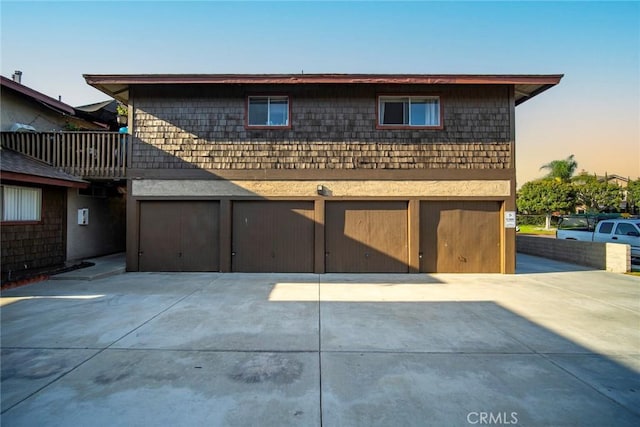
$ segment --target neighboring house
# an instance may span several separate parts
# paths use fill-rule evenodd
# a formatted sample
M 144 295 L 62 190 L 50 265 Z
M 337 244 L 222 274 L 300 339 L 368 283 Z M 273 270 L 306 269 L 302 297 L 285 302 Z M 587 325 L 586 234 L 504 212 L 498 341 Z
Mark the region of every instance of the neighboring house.
M 66 232 L 67 192 L 89 187 L 89 183 L 79 178 L 60 171 L 42 162 L 7 149 L 0 149 L 1 211 L 1 249 L 2 281 L 19 279 L 26 271 L 31 271 L 50 266 L 60 265 L 65 262 L 67 246 Z
M 602 176 L 598 176 L 598 180 L 603 182 L 605 181 L 611 184 L 614 184 L 619 186 L 624 189 L 626 189 L 628 185 L 629 181 L 629 177 L 625 177 L 615 174 L 609 174 Z
M 67 130 L 104 130 L 108 127 L 105 124 L 86 119 L 71 106 L 21 84 L 20 79 L 21 74 L 14 74 L 15 81 L 0 75 L 1 94 L 0 101 L 0 115 L 1 131 L 11 131 L 16 130 L 25 131 L 40 131 L 45 132 Z
M 598 176 L 598 181 L 605 182 L 619 186 L 622 190 L 622 200 L 620 204 L 620 210 L 624 212 L 628 210 L 628 193 L 627 188 L 630 178 L 621 176 L 616 174 L 606 174 L 603 176 Z
M 616 185 L 622 189 L 622 199 L 620 203 L 619 210 L 621 212 L 626 212 L 633 213 L 634 206 L 629 206 L 627 187 L 631 178 L 625 177 L 615 174 L 606 174 L 604 175 L 595 175 L 595 178 L 600 182 Z M 576 213 L 581 214 L 587 213 L 588 208 L 584 205 L 580 205 L 575 208 Z M 580 175 L 575 176 L 573 179 L 575 183 L 584 183 L 581 177 L 588 172 L 582 171 Z
M 515 224 L 510 216 L 515 210 L 515 107 L 559 83 L 562 75 L 301 75 L 85 75 L 86 82 L 128 105 L 132 141 L 127 179 L 127 270 L 132 271 L 341 272 L 492 272 L 513 273 L 515 269 Z
M 109 125 L 109 130 L 114 131 L 118 131 L 122 126 L 117 121 L 117 110 L 118 102 L 112 98 L 111 100 L 80 106 L 74 107 L 76 114 L 81 115 L 86 118 L 89 118 L 95 121 Z
M 125 182 L 120 174 L 124 168 L 119 162 L 124 161 L 123 144 L 127 137 L 108 131 L 109 124 L 90 114 L 99 113 L 102 107 L 86 112 L 81 111 L 7 78 L 1 77 L 2 148 L 2 190 L 3 216 L 20 200 L 40 200 L 43 216 L 36 220 L 2 219 L 2 272 L 4 281 L 10 270 L 13 275 L 70 261 L 123 251 L 125 247 Z M 41 165 L 38 170 L 48 177 L 57 177 L 55 183 L 29 190 L 14 189 L 16 182 L 25 182 L 27 187 L 43 181 L 39 178 L 35 181 L 29 177 L 41 175 L 32 173 L 33 161 Z M 37 244 L 33 239 L 63 231 L 63 242 Z M 89 224 L 78 224 L 78 213 L 80 209 L 89 213 Z M 22 154 L 21 161 L 15 160 L 18 154 L 5 148 L 10 148 Z M 70 129 L 84 129 L 84 131 L 64 131 Z M 106 103 L 103 107 L 110 108 Z

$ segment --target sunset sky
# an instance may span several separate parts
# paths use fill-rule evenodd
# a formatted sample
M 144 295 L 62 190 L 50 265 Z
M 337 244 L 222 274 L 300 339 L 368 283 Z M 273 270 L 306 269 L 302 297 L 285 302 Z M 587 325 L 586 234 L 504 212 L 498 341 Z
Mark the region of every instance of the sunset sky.
M 574 154 L 580 170 L 636 177 L 640 176 L 640 4 L 636 2 L 416 2 L 160 2 L 154 1 L 100 2 L 11 2 L 2 0 L 1 5 L 1 73 L 9 78 L 15 70 L 23 70 L 23 84 L 75 106 L 105 100 L 107 96 L 85 84 L 82 73 L 301 73 L 353 73 L 566 74 L 559 85 L 516 108 L 518 185 L 544 175 L 539 169 L 542 164 Z

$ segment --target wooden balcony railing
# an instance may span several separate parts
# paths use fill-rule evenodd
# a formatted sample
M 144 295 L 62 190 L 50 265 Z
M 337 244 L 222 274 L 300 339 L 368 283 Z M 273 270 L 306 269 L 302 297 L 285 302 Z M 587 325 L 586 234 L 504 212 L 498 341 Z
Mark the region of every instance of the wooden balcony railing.
M 94 179 L 110 179 L 125 178 L 128 158 L 128 147 L 129 135 L 115 132 L 77 132 L 2 132 L 0 142 L 2 146 L 43 161 L 66 172 L 83 178 Z

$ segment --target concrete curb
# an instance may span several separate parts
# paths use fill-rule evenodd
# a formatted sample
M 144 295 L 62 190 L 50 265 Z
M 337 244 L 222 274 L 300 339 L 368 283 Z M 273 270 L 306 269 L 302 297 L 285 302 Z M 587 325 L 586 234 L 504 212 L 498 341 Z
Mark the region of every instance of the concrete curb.
M 126 269 L 125 264 L 125 253 L 118 253 L 102 257 L 84 260 L 85 261 L 93 263 L 94 265 L 90 267 L 75 270 L 51 276 L 49 280 L 68 280 L 89 281 L 96 280 L 124 273 Z

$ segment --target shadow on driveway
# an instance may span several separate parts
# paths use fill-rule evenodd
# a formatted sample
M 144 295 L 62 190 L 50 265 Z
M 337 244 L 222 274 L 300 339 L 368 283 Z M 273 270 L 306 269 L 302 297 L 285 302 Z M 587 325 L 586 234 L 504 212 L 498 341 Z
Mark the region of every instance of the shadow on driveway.
M 640 407 L 640 278 L 571 268 L 542 274 L 533 257 L 519 261 L 519 275 L 413 275 L 130 273 L 93 281 L 48 281 L 4 292 L 2 308 L 2 422 L 13 426 L 42 424 L 55 425 L 251 425 L 304 426 L 475 425 L 483 419 L 523 425 L 639 425 Z

